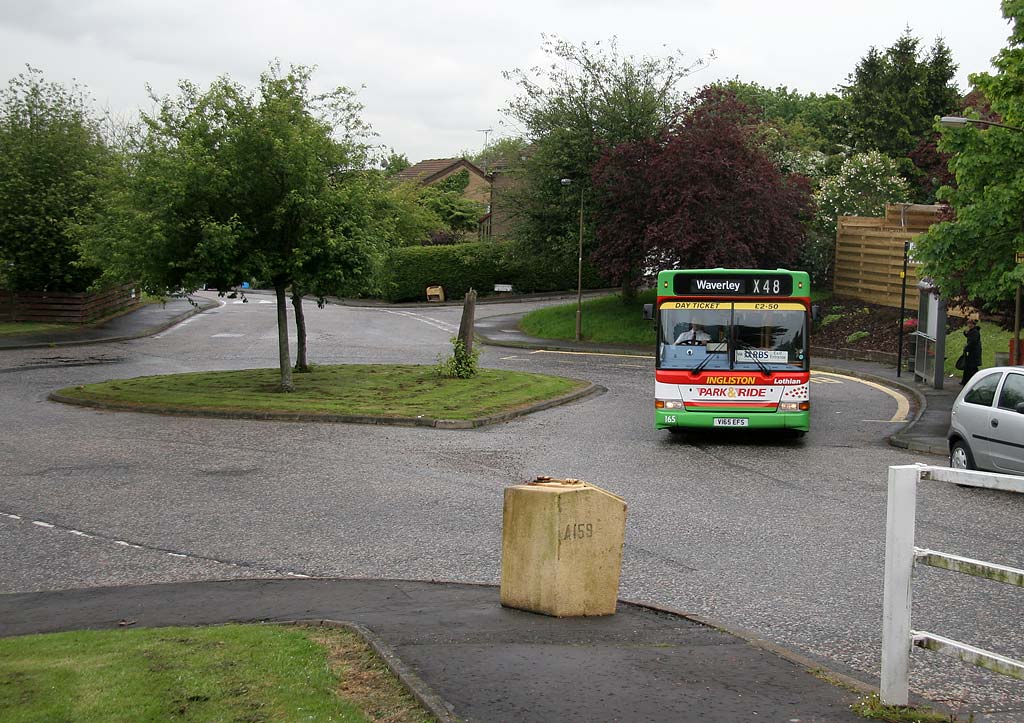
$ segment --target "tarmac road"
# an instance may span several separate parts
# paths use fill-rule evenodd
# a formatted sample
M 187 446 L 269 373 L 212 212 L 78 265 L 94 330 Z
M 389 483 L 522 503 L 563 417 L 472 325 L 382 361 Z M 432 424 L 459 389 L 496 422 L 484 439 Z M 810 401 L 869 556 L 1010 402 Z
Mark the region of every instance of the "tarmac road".
M 7 351 L 0 358 L 0 396 L 19 429 L 0 437 L 0 593 L 131 583 L 302 575 L 498 582 L 502 488 L 541 475 L 581 478 L 625 497 L 630 507 L 620 597 L 696 613 L 745 629 L 865 680 L 878 676 L 887 466 L 940 459 L 889 447 L 899 405 L 892 395 L 851 378 L 816 375 L 811 433 L 802 441 L 736 435 L 675 438 L 651 429 L 649 401 L 652 385 L 651 361 L 632 356 L 550 353 L 487 346 L 482 364 L 584 378 L 607 387 L 608 393 L 497 426 L 458 432 L 389 427 L 196 419 L 104 412 L 52 404 L 44 396 L 60 386 L 146 374 L 276 365 L 274 307 L 253 296 L 248 304 L 225 304 L 151 338 L 86 347 Z M 320 363 L 434 362 L 458 327 L 459 307 L 399 309 L 332 306 L 309 312 L 311 360 Z M 927 546 L 1020 567 L 1024 500 L 1005 493 L 937 486 L 921 493 L 917 533 Z M 1019 657 L 1024 651 L 1020 596 L 998 588 L 971 583 L 925 569 L 915 581 L 915 625 Z M 1021 684 L 926 653 L 916 653 L 912 669 L 912 687 L 933 700 L 967 701 L 972 709 L 1004 711 L 985 720 L 1010 720 L 1024 705 Z M 478 316 L 516 313 L 536 303 L 478 307 Z

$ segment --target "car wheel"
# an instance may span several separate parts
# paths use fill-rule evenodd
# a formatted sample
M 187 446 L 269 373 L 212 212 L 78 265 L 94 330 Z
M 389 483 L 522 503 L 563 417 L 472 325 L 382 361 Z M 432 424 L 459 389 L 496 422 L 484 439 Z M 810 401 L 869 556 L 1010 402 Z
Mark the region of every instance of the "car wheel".
M 951 448 L 949 458 L 949 466 L 954 469 L 975 470 L 975 465 L 971 451 L 965 441 L 961 440 L 956 440 Z

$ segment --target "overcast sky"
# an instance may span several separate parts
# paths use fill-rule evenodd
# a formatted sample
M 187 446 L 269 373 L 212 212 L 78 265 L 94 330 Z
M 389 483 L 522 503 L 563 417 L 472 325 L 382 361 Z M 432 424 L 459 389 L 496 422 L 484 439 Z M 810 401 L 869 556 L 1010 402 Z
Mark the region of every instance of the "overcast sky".
M 501 71 L 541 63 L 541 33 L 555 34 L 574 43 L 617 37 L 623 54 L 663 56 L 678 49 L 693 61 L 714 50 L 718 59 L 684 81 L 679 90 L 693 90 L 715 80 L 736 77 L 771 87 L 783 85 L 804 93 L 833 91 L 873 45 L 883 50 L 893 44 L 908 25 L 926 48 L 942 36 L 959 66 L 956 82 L 964 91 L 969 73 L 990 70 L 990 60 L 1005 44 L 1010 31 L 995 0 L 865 0 L 837 2 L 830 0 L 514 0 L 510 2 L 350 0 L 185 0 L 154 2 L 139 0 L 0 0 L 0 72 L 3 82 L 22 71 L 26 63 L 42 70 L 47 80 L 65 82 L 76 79 L 93 93 L 98 106 L 123 116 L 150 105 L 145 89 L 147 82 L 158 95 L 174 94 L 179 78 L 205 85 L 223 73 L 252 88 L 270 60 L 318 66 L 314 83 L 322 91 L 340 85 L 359 89 L 365 118 L 379 135 L 378 142 L 408 156 L 412 162 L 479 150 L 486 140 L 513 134 L 500 111 L 517 90 Z

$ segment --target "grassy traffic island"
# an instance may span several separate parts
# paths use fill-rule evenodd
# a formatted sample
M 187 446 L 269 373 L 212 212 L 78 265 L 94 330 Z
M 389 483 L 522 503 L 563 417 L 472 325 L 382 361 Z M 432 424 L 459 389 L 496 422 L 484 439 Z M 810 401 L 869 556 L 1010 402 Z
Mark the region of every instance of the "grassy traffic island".
M 468 379 L 441 377 L 435 367 L 408 365 L 339 365 L 313 367 L 311 373 L 293 374 L 295 392 L 280 393 L 278 369 L 256 369 L 142 377 L 63 388 L 49 396 L 55 401 L 116 410 L 242 418 L 377 423 L 455 428 L 468 428 L 501 421 L 576 399 L 601 389 L 585 381 L 531 373 L 485 369 Z
M 229 625 L 204 628 L 125 629 L 33 635 L 0 639 L 0 719 L 13 723 L 22 721 L 63 720 L 81 722 L 183 720 L 268 721 L 327 721 L 350 722 L 380 720 L 408 723 L 435 720 L 403 686 L 360 635 L 351 630 L 328 627 L 266 625 Z

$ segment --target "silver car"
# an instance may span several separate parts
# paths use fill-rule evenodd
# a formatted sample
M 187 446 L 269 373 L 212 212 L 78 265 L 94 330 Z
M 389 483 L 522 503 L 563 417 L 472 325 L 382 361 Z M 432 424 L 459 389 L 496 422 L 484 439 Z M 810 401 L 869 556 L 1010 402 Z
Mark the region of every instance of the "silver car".
M 974 469 L 1013 474 L 1024 474 L 1024 367 L 996 367 L 982 370 L 975 374 L 953 402 L 949 434 L 950 467 L 961 469 Z

